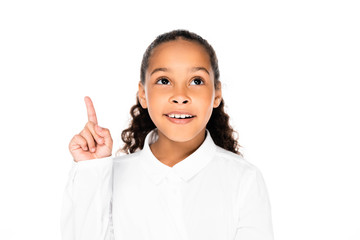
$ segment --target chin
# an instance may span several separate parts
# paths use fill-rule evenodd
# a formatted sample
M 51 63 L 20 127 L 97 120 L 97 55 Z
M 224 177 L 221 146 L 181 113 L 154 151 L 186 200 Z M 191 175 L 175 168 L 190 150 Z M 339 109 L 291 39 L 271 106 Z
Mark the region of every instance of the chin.
M 198 133 L 198 130 L 193 126 L 191 127 L 183 125 L 178 125 L 180 126 L 166 127 L 165 129 L 160 127 L 160 129 L 158 126 L 158 130 L 169 139 L 175 142 L 185 142 L 190 141 L 196 137 Z

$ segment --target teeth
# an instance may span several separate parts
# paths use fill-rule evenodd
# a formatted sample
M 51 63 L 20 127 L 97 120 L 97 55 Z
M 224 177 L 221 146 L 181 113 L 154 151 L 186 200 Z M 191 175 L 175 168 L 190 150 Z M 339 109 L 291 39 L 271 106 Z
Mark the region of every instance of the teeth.
M 168 116 L 172 118 L 179 118 L 192 117 L 192 115 L 182 114 L 169 114 Z

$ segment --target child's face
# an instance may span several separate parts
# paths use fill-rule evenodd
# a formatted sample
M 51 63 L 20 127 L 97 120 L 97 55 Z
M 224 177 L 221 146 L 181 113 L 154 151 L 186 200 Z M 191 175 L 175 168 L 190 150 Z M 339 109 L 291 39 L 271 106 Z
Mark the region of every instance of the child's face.
M 214 74 L 210 62 L 209 56 L 206 51 L 200 44 L 183 40 L 176 40 L 160 44 L 154 49 L 149 61 L 149 66 L 146 73 L 145 87 L 139 81 L 139 99 L 143 108 L 148 108 L 149 115 L 159 131 L 174 141 L 182 142 L 189 141 L 199 134 L 205 132 L 205 127 L 211 116 L 213 108 L 218 107 L 221 101 L 221 88 L 215 91 L 214 82 Z M 183 124 L 174 123 L 165 115 L 173 111 L 181 111 L 188 112 L 195 116 L 190 122 Z M 201 67 L 207 70 L 191 70 L 196 67 Z M 155 68 L 159 70 L 154 72 Z

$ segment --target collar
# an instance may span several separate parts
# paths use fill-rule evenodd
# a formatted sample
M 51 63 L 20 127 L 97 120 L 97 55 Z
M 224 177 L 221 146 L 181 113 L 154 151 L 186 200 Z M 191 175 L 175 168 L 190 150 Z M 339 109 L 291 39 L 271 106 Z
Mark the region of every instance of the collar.
M 164 178 L 171 172 L 176 175 L 184 181 L 188 181 L 194 176 L 210 162 L 214 156 L 216 149 L 216 145 L 213 140 L 208 129 L 206 129 L 206 134 L 205 139 L 201 145 L 190 155 L 172 167 L 170 167 L 164 164 L 157 159 L 152 152 L 149 145 L 157 141 L 158 137 L 158 130 L 156 127 L 147 134 L 144 142 L 144 146 L 140 153 L 140 161 L 142 166 L 149 176 L 152 181 L 156 184 L 159 184 L 163 178 Z

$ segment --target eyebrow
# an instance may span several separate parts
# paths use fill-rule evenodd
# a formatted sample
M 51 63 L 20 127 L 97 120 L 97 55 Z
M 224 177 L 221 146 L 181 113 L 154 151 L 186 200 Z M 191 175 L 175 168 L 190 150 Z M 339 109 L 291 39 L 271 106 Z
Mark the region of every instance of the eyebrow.
M 204 67 L 194 67 L 189 70 L 192 72 L 200 71 L 204 71 L 209 75 L 210 75 L 209 71 Z M 157 68 L 155 69 L 151 72 L 150 76 L 157 72 L 162 71 L 167 72 L 172 71 L 167 68 Z

